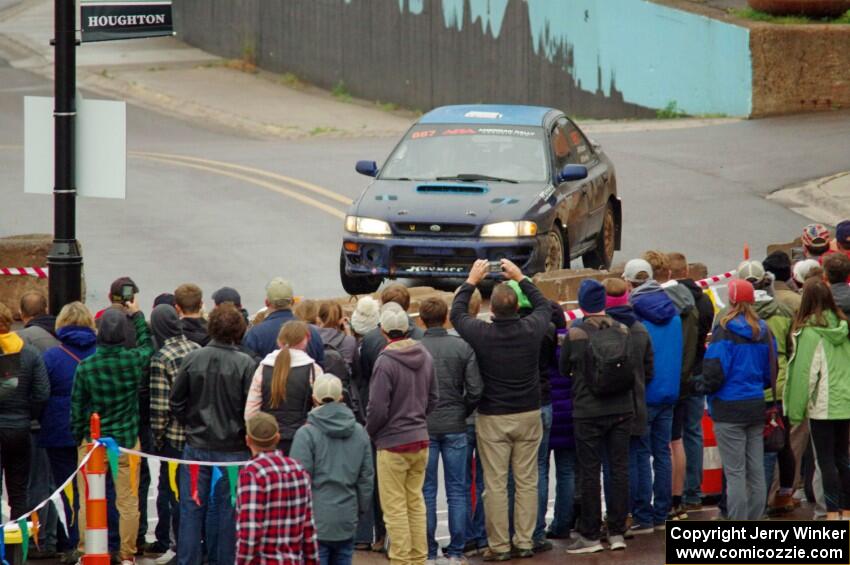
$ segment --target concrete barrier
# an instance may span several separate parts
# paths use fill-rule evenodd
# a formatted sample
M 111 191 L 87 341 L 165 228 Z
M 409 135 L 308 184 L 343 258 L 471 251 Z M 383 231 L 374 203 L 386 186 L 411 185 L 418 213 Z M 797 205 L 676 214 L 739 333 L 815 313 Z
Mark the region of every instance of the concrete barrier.
M 0 267 L 47 267 L 47 255 L 52 242 L 52 236 L 47 234 L 29 234 L 0 238 Z M 18 319 L 19 315 L 19 305 L 20 297 L 26 292 L 33 290 L 38 290 L 46 294 L 48 290 L 47 280 L 29 276 L 0 276 L 0 301 L 8 307 Z

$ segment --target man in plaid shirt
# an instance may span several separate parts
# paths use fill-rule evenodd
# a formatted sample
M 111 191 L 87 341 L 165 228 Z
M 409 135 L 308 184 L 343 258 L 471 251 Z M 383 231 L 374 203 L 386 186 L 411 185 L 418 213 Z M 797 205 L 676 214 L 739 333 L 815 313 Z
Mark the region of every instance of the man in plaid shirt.
M 112 437 L 121 447 L 138 449 L 139 418 L 139 386 L 153 352 L 150 334 L 145 320 L 134 300 L 127 305 L 127 314 L 117 309 L 107 309 L 101 318 L 95 354 L 82 361 L 77 368 L 71 397 L 71 427 L 73 435 L 80 444 L 78 453 L 81 460 L 87 454 L 90 437 L 89 423 L 91 414 L 99 413 L 101 425 L 101 437 Z M 132 481 L 128 457 L 122 454 L 119 459 L 119 472 L 115 482 L 121 544 L 120 553 L 123 565 L 132 564 L 134 560 L 139 522 L 138 498 L 129 486 L 139 482 L 138 467 L 134 471 L 136 475 Z M 137 346 L 131 349 L 124 346 L 127 323 L 131 323 L 135 326 Z M 85 505 L 81 505 L 78 517 L 79 531 L 85 531 Z M 85 491 L 82 478 L 79 487 L 81 493 Z M 80 539 L 80 550 L 84 550 L 84 538 Z
M 309 475 L 298 462 L 285 456 L 277 447 L 280 437 L 276 419 L 269 414 L 261 412 L 251 418 L 247 423 L 247 435 L 246 442 L 253 455 L 252 462 L 240 471 L 237 504 L 237 535 L 236 564 L 241 565 L 291 564 L 318 565 L 319 559 L 318 548 L 312 512 L 312 499 Z
M 190 352 L 200 348 L 198 344 L 186 338 L 176 308 L 164 304 L 155 307 L 151 315 L 151 329 L 160 348 L 151 358 L 150 371 L 150 396 L 151 425 L 154 447 L 158 455 L 180 459 L 186 438 L 185 428 L 171 414 L 169 401 L 173 383 L 184 357 Z M 168 465 L 162 464 L 160 470 L 156 505 L 158 521 L 155 531 L 156 541 L 153 553 L 164 554 L 155 560 L 157 564 L 166 564 L 174 557 L 179 527 L 179 506 L 175 493 L 170 489 Z M 175 548 L 171 548 L 171 538 L 170 533 L 173 529 L 175 540 Z

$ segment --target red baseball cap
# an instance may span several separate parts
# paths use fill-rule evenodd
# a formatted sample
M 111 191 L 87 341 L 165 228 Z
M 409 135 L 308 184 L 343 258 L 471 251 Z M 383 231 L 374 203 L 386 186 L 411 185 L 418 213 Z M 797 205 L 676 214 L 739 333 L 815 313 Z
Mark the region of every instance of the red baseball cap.
M 733 279 L 728 286 L 728 295 L 730 302 L 734 304 L 743 302 L 752 304 L 755 300 L 754 293 L 754 287 L 749 281 L 741 279 Z

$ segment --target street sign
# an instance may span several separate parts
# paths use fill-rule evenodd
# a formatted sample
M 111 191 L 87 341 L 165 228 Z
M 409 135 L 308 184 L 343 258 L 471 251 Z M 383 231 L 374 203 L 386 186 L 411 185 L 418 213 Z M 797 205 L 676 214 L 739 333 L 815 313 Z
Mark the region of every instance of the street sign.
M 173 26 L 171 1 L 87 1 L 81 2 L 81 34 L 83 42 L 107 41 L 173 35 Z
M 125 102 L 84 99 L 77 93 L 76 133 L 74 145 L 76 165 L 75 184 L 78 196 L 124 199 L 126 192 L 126 106 Z M 54 99 L 46 97 L 25 97 L 25 193 L 42 194 L 52 194 L 54 187 Z

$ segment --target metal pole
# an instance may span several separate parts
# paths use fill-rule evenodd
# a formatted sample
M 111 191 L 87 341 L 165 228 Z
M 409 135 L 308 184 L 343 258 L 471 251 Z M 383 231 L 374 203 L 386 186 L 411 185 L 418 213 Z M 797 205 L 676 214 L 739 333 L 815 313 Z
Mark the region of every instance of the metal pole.
M 82 258 L 76 238 L 75 221 L 76 188 L 75 183 L 75 144 L 76 36 L 76 11 L 75 0 L 54 0 L 55 10 L 55 104 L 54 108 L 55 134 L 54 230 L 54 239 L 48 255 L 49 279 L 49 302 L 51 314 L 56 315 L 65 304 L 81 299 Z

